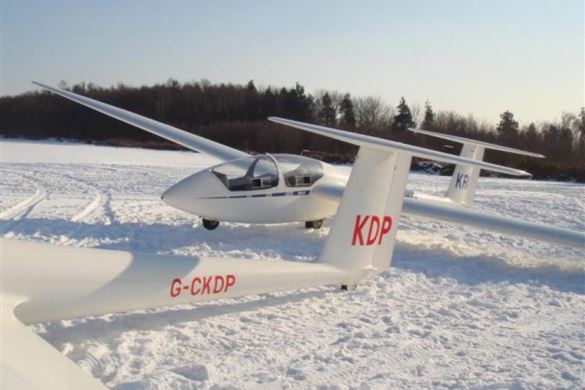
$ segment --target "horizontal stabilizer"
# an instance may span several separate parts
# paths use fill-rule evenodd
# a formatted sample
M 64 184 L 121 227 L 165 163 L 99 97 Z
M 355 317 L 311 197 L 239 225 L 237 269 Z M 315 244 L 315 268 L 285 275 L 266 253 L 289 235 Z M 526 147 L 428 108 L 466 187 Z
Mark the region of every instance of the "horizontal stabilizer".
M 463 164 L 495 172 L 516 176 L 531 176 L 528 172 L 472 159 L 466 158 L 402 143 L 362 134 L 295 121 L 277 117 L 269 117 L 268 119 L 273 122 L 289 126 L 359 146 L 365 146 L 372 149 L 385 151 L 389 148 L 405 152 L 413 156 L 424 158 L 447 163 L 458 164 Z
M 476 145 L 488 149 L 526 156 L 540 158 L 544 158 L 545 156 L 541 154 L 530 152 L 508 147 L 462 137 L 446 134 L 434 132 L 427 130 L 415 128 L 409 128 L 410 131 L 418 134 L 422 134 L 430 136 L 463 144 Z
M 68 91 L 52 87 L 33 81 L 34 84 L 63 97 L 131 125 L 146 131 L 192 150 L 212 156 L 222 161 L 227 161 L 248 156 L 245 152 L 224 145 L 171 126 L 111 105 Z

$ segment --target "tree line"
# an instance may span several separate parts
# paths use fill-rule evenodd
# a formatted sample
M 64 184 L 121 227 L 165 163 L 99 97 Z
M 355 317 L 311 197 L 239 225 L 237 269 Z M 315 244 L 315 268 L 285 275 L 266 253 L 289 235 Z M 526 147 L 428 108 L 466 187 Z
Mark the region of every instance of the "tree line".
M 527 170 L 537 177 L 585 181 L 585 108 L 574 114 L 565 112 L 559 121 L 519 124 L 510 110 L 502 113 L 496 125 L 478 121 L 472 116 L 465 116 L 449 111 L 434 111 L 430 101 L 421 107 L 417 104 L 408 105 L 404 96 L 394 108 L 375 96 L 355 97 L 348 93 L 322 90 L 310 95 L 299 82 L 290 88 L 258 87 L 251 81 L 244 85 L 225 83 L 213 84 L 206 80 L 182 83 L 170 78 L 167 82 L 150 86 L 133 87 L 122 84 L 106 88 L 89 83 L 76 84 L 70 87 L 63 81 L 60 87 L 128 110 L 240 149 L 252 152 L 272 152 L 307 153 L 307 149 L 318 152 L 317 156 L 328 161 L 349 162 L 353 160 L 356 150 L 352 146 L 274 124 L 265 120 L 269 116 L 277 116 L 344 129 L 458 154 L 460 146 L 445 141 L 411 133 L 406 129 L 414 127 L 471 138 L 546 154 L 547 159 L 536 159 L 489 151 L 485 154 L 488 161 Z M 20 95 L 0 97 L 0 135 L 7 137 L 44 138 L 64 138 L 118 145 L 129 145 L 159 148 L 173 148 L 177 146 L 157 137 L 47 92 L 29 92 Z

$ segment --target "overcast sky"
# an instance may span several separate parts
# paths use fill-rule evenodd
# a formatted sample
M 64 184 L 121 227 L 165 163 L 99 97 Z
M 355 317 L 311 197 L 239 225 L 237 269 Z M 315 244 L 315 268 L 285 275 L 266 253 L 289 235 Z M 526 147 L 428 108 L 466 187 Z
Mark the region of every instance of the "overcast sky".
M 335 1 L 143 1 L 46 1 L 0 0 L 2 8 L 1 94 L 11 95 L 35 89 L 29 81 L 36 80 L 54 85 L 65 79 L 69 84 L 85 81 L 107 86 L 121 82 L 132 85 L 151 84 L 173 78 L 183 81 L 207 79 L 213 82 L 245 83 L 253 78 L 257 85 L 292 86 L 297 80 L 311 92 L 321 89 L 347 91 L 356 96 L 377 95 L 394 107 L 403 94 L 409 103 L 424 103 L 428 98 L 437 110 L 453 110 L 495 123 L 503 110 L 510 109 L 521 123 L 557 119 L 563 111 L 577 112 L 584 103 L 585 32 L 583 0 L 550 0 Z

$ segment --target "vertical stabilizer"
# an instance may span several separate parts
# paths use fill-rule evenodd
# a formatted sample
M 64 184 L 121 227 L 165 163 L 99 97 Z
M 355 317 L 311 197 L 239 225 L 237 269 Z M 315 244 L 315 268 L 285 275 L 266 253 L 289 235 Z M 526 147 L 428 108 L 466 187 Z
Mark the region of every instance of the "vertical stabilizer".
M 380 273 L 390 267 L 397 234 L 399 221 L 402 211 L 404 199 L 404 190 L 406 186 L 412 158 L 411 154 L 399 153 L 397 157 L 397 163 L 394 169 L 390 191 L 387 198 L 384 215 L 393 215 L 393 227 L 388 235 L 386 244 L 377 248 L 373 261 L 374 266 Z
M 473 201 L 477 186 L 480 170 L 479 168 L 461 164 L 456 164 L 447 192 L 445 196 L 455 202 L 465 206 L 470 206 Z M 465 143 L 462 148 L 460 155 L 462 157 L 482 161 L 484 154 L 484 148 L 481 146 L 469 143 Z
M 362 145 L 359 151 L 333 226 L 325 244 L 320 261 L 333 266 L 354 271 L 356 277 L 362 276 L 366 273 L 380 272 L 389 266 L 402 204 L 409 166 L 410 156 L 395 150 L 375 150 Z M 345 284 L 354 284 L 358 280 L 350 280 Z

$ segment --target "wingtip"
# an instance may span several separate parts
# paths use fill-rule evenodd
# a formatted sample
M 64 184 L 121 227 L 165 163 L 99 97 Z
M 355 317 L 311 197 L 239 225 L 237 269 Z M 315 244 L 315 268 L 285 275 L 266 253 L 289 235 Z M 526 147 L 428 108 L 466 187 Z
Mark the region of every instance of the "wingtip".
M 515 169 L 516 173 L 517 172 L 516 176 L 520 177 L 524 177 L 531 178 L 534 176 L 532 174 L 528 172 L 523 170 Z

